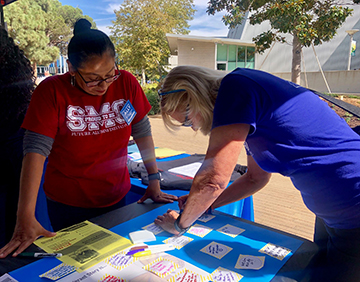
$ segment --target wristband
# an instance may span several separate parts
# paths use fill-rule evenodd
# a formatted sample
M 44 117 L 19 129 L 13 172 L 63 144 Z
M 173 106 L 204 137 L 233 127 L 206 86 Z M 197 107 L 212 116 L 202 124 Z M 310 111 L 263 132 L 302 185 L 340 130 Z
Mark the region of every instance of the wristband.
M 148 174 L 148 178 L 149 182 L 151 180 L 156 180 L 154 179 L 161 180 L 160 173 L 158 172 L 156 173 Z
M 191 226 L 190 226 L 186 228 L 181 228 L 179 225 L 180 220 L 181 216 L 181 214 L 180 214 L 174 223 L 174 225 L 175 229 L 180 233 L 176 236 L 180 236 L 187 232 Z

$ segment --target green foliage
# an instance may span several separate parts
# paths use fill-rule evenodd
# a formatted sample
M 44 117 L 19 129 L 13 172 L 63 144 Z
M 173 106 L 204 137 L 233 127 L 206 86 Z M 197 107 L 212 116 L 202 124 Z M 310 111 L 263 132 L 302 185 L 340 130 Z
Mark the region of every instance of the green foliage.
M 134 73 L 146 74 L 150 79 L 156 79 L 162 76 L 164 72 L 164 65 L 167 65 L 167 59 L 170 53 L 165 33 L 189 34 L 189 28 L 188 21 L 192 19 L 195 11 L 193 8 L 193 0 L 125 0 L 118 10 L 115 10 L 116 20 L 112 22 L 114 25 L 109 27 L 112 35 L 111 38 L 115 45 L 118 58 L 118 62 L 122 67 Z
M 159 101 L 160 103 L 159 97 L 157 91 L 157 85 L 155 84 L 148 84 L 142 87 L 148 100 L 152 108 L 149 113 L 149 115 L 156 115 L 160 113 L 160 106 Z
M 55 61 L 59 55 L 59 50 L 62 54 L 66 54 L 67 45 L 72 35 L 73 24 L 80 18 L 88 18 L 95 28 L 96 26 L 92 19 L 87 16 L 83 16 L 81 9 L 68 6 L 64 6 L 57 0 L 20 0 L 4 7 L 5 20 L 8 26 L 9 34 L 24 52 L 27 57 L 32 63 L 35 69 L 36 64 L 47 65 Z

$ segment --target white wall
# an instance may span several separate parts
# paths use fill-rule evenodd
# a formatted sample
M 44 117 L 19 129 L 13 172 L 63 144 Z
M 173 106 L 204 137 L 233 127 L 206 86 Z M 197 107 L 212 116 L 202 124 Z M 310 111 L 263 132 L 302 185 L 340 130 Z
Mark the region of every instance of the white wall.
M 350 71 L 328 71 L 324 72 L 324 75 L 331 92 L 335 94 L 356 94 L 360 95 L 360 70 Z M 307 84 L 306 86 L 305 73 L 301 73 L 301 85 L 320 92 L 329 92 L 324 79 L 321 72 L 310 72 L 306 74 Z M 275 75 L 282 78 L 291 81 L 291 73 L 272 73 Z

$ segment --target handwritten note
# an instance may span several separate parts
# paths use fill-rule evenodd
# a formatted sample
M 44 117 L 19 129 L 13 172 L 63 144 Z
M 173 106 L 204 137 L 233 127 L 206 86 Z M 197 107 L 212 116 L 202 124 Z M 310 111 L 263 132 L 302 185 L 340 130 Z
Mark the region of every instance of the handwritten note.
M 187 269 L 184 269 L 178 273 L 173 277 L 167 280 L 170 282 L 206 282 L 210 280 L 210 277 L 206 277 L 194 272 Z
M 173 271 L 177 269 L 180 266 L 177 264 L 167 259 L 160 257 L 159 258 L 145 266 L 142 268 L 146 270 L 154 273 L 162 278 L 163 278 Z
M 198 221 L 207 222 L 214 218 L 215 218 L 215 216 L 210 214 L 204 214 L 202 215 L 197 219 Z
M 226 269 L 221 267 L 219 267 L 210 275 L 212 276 L 212 280 L 210 281 L 219 282 L 236 282 L 240 281 L 243 277 L 243 276 L 237 273 Z
M 175 247 L 175 248 L 179 250 L 187 244 L 193 240 L 194 239 L 183 235 L 178 237 L 176 236 L 174 236 L 163 241 L 165 243 L 173 244 Z
M 187 232 L 189 233 L 200 237 L 204 237 L 205 236 L 212 231 L 212 229 L 208 227 L 202 225 L 196 224 L 195 223 Z
M 288 248 L 283 247 L 270 243 L 268 243 L 261 249 L 258 251 L 260 252 L 268 255 L 279 260 L 283 260 L 290 252 L 291 254 L 291 250 L 287 249 Z
M 219 259 L 223 258 L 224 256 L 232 250 L 232 248 L 227 246 L 213 241 L 202 249 L 200 251 L 210 255 Z
M 101 278 L 99 282 L 126 282 L 126 280 L 115 276 L 113 275 L 105 275 L 105 276 Z
M 148 225 L 141 228 L 149 231 L 150 231 L 156 235 L 164 231 L 160 226 L 153 223 L 152 223 Z
M 120 270 L 128 266 L 133 263 L 136 259 L 135 257 L 121 253 L 118 253 L 110 257 L 105 260 L 106 263 L 119 270 Z
M 234 238 L 246 230 L 229 224 L 226 224 L 226 225 L 222 227 L 217 230 L 218 231 L 226 235 L 230 236 Z
M 61 263 L 61 264 L 50 270 L 38 276 L 41 278 L 47 278 L 51 280 L 57 280 L 71 273 L 76 271 L 77 268 L 74 266 L 63 263 Z
M 260 256 L 242 255 L 243 254 L 239 255 L 237 262 L 235 266 L 236 269 L 251 269 L 258 270 L 262 268 L 264 266 L 265 256 Z

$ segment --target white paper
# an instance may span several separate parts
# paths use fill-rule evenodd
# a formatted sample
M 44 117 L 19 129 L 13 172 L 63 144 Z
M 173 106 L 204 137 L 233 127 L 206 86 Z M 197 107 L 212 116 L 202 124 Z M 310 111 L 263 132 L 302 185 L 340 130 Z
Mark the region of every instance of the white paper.
M 194 178 L 194 177 L 201 166 L 203 164 L 199 162 L 195 162 L 187 165 L 176 167 L 169 170 L 168 171 L 170 172 L 179 174 L 187 176 Z
M 7 273 L 3 275 L 0 277 L 0 282 L 18 282 L 17 280 L 12 277 L 8 274 Z

